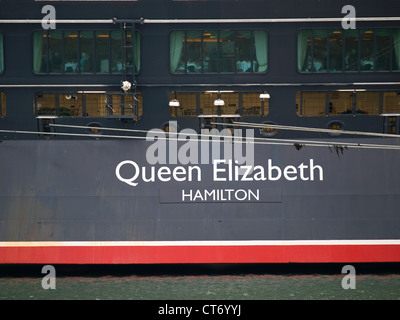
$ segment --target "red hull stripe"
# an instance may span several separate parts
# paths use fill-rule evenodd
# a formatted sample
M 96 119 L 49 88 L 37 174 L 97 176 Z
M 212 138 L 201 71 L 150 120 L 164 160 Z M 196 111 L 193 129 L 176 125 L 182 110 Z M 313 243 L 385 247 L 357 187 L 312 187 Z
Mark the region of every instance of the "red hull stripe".
M 53 264 L 143 264 L 204 263 L 323 263 L 389 262 L 400 262 L 400 241 L 396 240 L 390 241 L 353 241 L 349 241 L 345 244 L 333 241 L 327 241 L 322 244 L 303 244 L 309 241 L 299 241 L 298 245 L 291 242 L 271 241 L 262 242 L 243 241 L 234 245 L 229 245 L 229 241 L 222 241 L 218 246 L 218 240 L 207 245 L 207 241 L 200 241 L 194 245 L 189 243 L 173 245 L 169 242 L 163 243 L 156 242 L 150 245 L 143 242 L 132 243 L 108 242 L 61 242 L 57 243 L 47 242 L 0 242 L 0 263 Z

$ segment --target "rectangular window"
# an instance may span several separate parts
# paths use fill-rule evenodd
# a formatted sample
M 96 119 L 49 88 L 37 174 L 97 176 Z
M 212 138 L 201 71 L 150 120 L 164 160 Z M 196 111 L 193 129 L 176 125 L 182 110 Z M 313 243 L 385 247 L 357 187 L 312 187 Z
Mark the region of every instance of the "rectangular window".
M 391 51 L 392 59 L 392 70 L 400 70 L 400 29 L 396 29 L 392 31 L 392 40 L 393 46 Z
M 298 70 L 307 72 L 311 71 L 312 59 L 312 35 L 311 30 L 301 30 L 298 34 Z
M 178 92 L 180 93 L 175 92 L 171 92 L 173 93 L 170 93 L 170 101 L 180 102 L 179 103 L 179 105 L 174 105 L 176 106 L 170 104 L 170 114 L 174 117 L 192 116 L 196 116 L 198 112 L 197 112 L 196 108 L 198 104 L 197 103 L 197 94 L 192 93 Z M 179 95 L 179 99 L 178 101 L 178 97 Z
M 400 60 L 400 29 L 371 29 L 327 30 L 299 30 L 298 35 L 298 70 L 301 72 L 318 72 L 379 71 L 394 71 L 399 70 Z
M 364 71 L 374 71 L 375 69 L 375 63 L 374 36 L 374 32 L 370 30 L 361 30 L 361 49 L 360 54 L 361 70 Z
M 110 71 L 110 52 L 109 47 L 110 49 L 109 35 L 108 31 L 96 31 L 95 34 L 95 44 L 96 52 L 95 50 L 96 64 L 95 62 L 96 67 L 95 71 L 98 73 L 109 73 Z
M 186 36 L 186 44 L 187 60 L 186 62 L 183 55 L 181 56 L 181 60 L 180 62 L 183 68 L 179 68 L 179 72 L 183 72 L 185 69 L 185 61 L 186 65 L 187 72 L 192 73 L 197 73 L 201 72 L 204 68 L 202 59 L 201 32 L 199 31 L 187 31 Z
M 327 99 L 326 96 L 326 92 L 297 92 L 298 106 L 298 114 L 302 116 L 325 116 L 326 112 L 326 103 Z
M 64 51 L 65 55 L 64 60 L 65 60 L 64 71 L 68 73 L 75 73 L 79 71 L 78 62 L 79 62 L 78 55 L 79 54 L 78 49 L 78 32 L 74 31 L 65 31 L 64 33 L 64 37 L 63 41 L 64 45 Z
M 170 92 L 170 114 L 174 117 L 194 117 L 207 115 L 220 116 L 232 115 L 239 116 L 260 116 L 267 115 L 269 111 L 269 99 L 260 99 L 260 92 L 247 92 L 225 91 L 206 91 L 202 92 Z
M 63 69 L 64 62 L 63 64 L 64 59 L 63 48 L 63 31 L 52 30 L 47 33 L 47 48 L 48 52 L 44 52 L 49 58 L 48 65 L 49 63 L 49 73 L 59 73 L 63 72 L 64 68 Z
M 214 104 L 216 99 L 217 101 L 218 97 L 218 96 L 217 92 L 205 92 L 200 94 L 200 113 L 198 114 L 217 115 L 218 115 L 218 106 Z
M 364 114 L 368 114 L 375 115 L 379 114 L 380 98 L 380 93 L 378 92 L 357 92 L 356 95 L 356 113 Z
M 4 34 L 0 33 L 0 75 L 4 70 L 4 51 L 3 46 L 4 48 L 3 41 L 3 35 Z
M 4 93 L 0 92 L 0 118 L 4 118 L 6 115 L 6 95 Z
M 170 70 L 174 73 L 182 73 L 186 74 L 193 73 L 255 73 L 266 72 L 268 67 L 268 36 L 265 30 L 243 30 L 239 31 L 233 30 L 190 30 L 186 31 L 173 31 L 170 35 Z
M 258 93 L 244 93 L 242 94 L 241 95 L 241 107 L 242 111 L 241 114 L 249 116 L 258 116 L 267 115 L 269 112 L 269 99 L 260 99 L 260 94 Z
M 358 30 L 349 29 L 344 32 L 345 39 L 344 44 L 345 42 L 345 71 L 358 71 L 359 69 L 359 58 L 358 60 L 359 54 L 358 55 L 359 50 L 358 48 L 359 38 L 359 34 Z
M 120 31 L 113 31 L 110 33 L 111 51 L 111 72 L 116 73 L 121 73 L 123 70 L 123 41 L 122 36 Z M 130 45 L 131 43 L 131 34 L 127 34 L 127 42 L 128 40 Z M 128 64 L 132 64 L 132 56 L 130 55 Z M 128 72 L 132 73 L 132 70 L 130 67 Z
M 126 94 L 118 92 L 79 91 L 75 92 L 43 93 L 34 94 L 34 116 L 41 116 L 77 117 L 121 117 L 134 118 L 139 117 L 143 114 L 142 97 L 140 93 L 136 94 Z
M 328 55 L 327 54 L 328 50 L 327 45 L 327 31 L 325 30 L 314 30 L 313 33 L 313 71 L 318 72 L 323 72 L 327 71 L 327 59 Z
M 376 65 L 375 70 L 379 71 L 390 70 L 391 68 L 390 64 L 391 62 L 391 56 L 390 58 L 391 53 L 390 49 L 391 45 L 391 35 L 390 30 L 386 29 L 379 29 L 377 30 L 376 31 Z
M 135 116 L 139 117 L 142 116 L 143 110 L 142 101 L 142 97 L 140 93 L 137 93 L 136 96 L 133 94 L 106 93 L 105 97 L 106 111 L 107 116 L 117 117 L 122 116 L 135 118 Z M 100 95 L 100 99 L 102 98 Z M 101 106 L 101 100 L 100 103 Z
M 398 92 L 384 92 L 383 95 L 383 113 L 400 113 L 400 91 L 396 91 Z
M 140 68 L 140 37 L 137 31 L 133 37 L 130 30 L 123 33 L 121 31 L 65 30 L 42 30 L 33 32 L 33 69 L 35 73 L 120 73 L 127 72 L 132 73 L 133 71 L 138 72 Z
M 334 72 L 343 70 L 343 36 L 341 31 L 339 30 L 335 30 L 330 33 L 329 38 L 329 43 L 328 69 L 330 72 Z
M 328 115 L 336 115 L 352 113 L 353 105 L 353 92 L 345 91 L 344 92 L 338 91 L 331 91 L 333 92 L 329 92 L 328 111 L 327 109 Z
M 220 67 L 220 72 L 234 72 L 236 69 L 234 62 L 235 60 L 235 35 L 233 31 L 220 31 L 220 39 L 219 43 L 220 49 L 220 62 L 218 63 Z
M 252 42 L 253 40 L 251 31 L 238 31 L 236 40 L 237 42 L 237 55 L 236 72 L 251 72 L 255 70 L 255 62 L 253 58 L 254 54 L 253 50 L 254 46 Z
M 224 101 L 224 105 L 222 106 L 221 107 L 221 114 L 239 114 L 239 94 L 237 93 L 221 93 L 220 98 L 220 99 Z
M 93 73 L 94 71 L 94 64 L 93 55 L 89 54 L 95 51 L 94 42 L 94 31 L 80 31 L 79 34 L 79 60 L 79 68 L 80 72 L 85 73 Z
M 218 72 L 218 36 L 218 31 L 207 31 L 203 32 L 203 57 L 204 71 L 207 72 Z

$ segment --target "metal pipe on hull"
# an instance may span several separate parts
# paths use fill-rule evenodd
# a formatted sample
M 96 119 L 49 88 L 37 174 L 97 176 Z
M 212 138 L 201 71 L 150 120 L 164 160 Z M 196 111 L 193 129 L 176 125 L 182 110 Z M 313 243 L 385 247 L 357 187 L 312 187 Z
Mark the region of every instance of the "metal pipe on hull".
M 331 18 L 327 17 L 321 18 L 309 18 L 276 18 L 254 19 L 147 19 L 143 18 L 137 19 L 120 19 L 116 18 L 110 19 L 58 19 L 53 21 L 60 24 L 88 24 L 125 23 L 158 24 L 166 24 L 209 23 L 219 23 L 217 24 L 226 23 L 299 23 L 322 22 L 339 22 L 343 20 L 343 17 L 335 17 Z M 372 22 L 382 21 L 386 22 L 391 21 L 400 21 L 400 17 L 357 17 L 353 19 L 357 22 Z M 1 19 L 0 24 L 31 24 L 42 23 L 43 19 Z

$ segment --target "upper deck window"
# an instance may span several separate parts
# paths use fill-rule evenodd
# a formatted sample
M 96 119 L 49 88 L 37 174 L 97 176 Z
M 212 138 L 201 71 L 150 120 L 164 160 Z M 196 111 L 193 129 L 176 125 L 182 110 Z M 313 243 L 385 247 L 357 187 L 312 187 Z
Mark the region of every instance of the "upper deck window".
M 3 44 L 3 36 L 1 32 L 0 34 L 0 73 L 2 73 L 4 69 L 4 61 Z
M 268 67 L 268 35 L 266 31 L 262 30 L 245 30 L 239 31 L 235 30 L 191 30 L 189 31 L 173 31 L 170 35 L 170 70 L 174 73 L 222 73 L 226 72 L 233 73 L 259 73 L 266 72 Z
M 130 31 L 126 31 L 125 37 L 120 30 L 112 31 L 99 31 L 87 30 L 83 31 L 71 30 L 42 30 L 33 32 L 33 69 L 35 73 L 115 73 L 132 72 L 133 65 L 137 73 L 140 69 L 140 37 L 137 31 L 133 37 Z
M 400 71 L 400 29 L 377 29 L 321 30 L 309 30 L 301 30 L 298 34 L 298 70 L 301 72 L 341 72 L 386 71 Z

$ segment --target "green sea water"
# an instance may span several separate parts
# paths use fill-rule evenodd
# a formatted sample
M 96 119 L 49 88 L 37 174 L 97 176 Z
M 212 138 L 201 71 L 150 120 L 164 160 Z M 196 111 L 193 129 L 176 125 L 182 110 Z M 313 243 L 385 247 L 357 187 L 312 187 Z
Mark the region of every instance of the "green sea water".
M 41 272 L 43 266 L 0 266 L 0 300 L 172 300 L 176 301 L 187 300 L 400 300 L 400 273 L 399 264 L 387 264 L 385 265 L 354 265 L 355 273 L 353 288 L 344 289 L 342 285 L 347 273 L 341 273 L 343 265 L 333 265 L 325 266 L 315 265 L 301 266 L 292 265 L 222 266 L 195 266 L 191 265 L 143 266 L 55 266 L 54 288 L 43 289 L 42 280 L 48 274 Z

